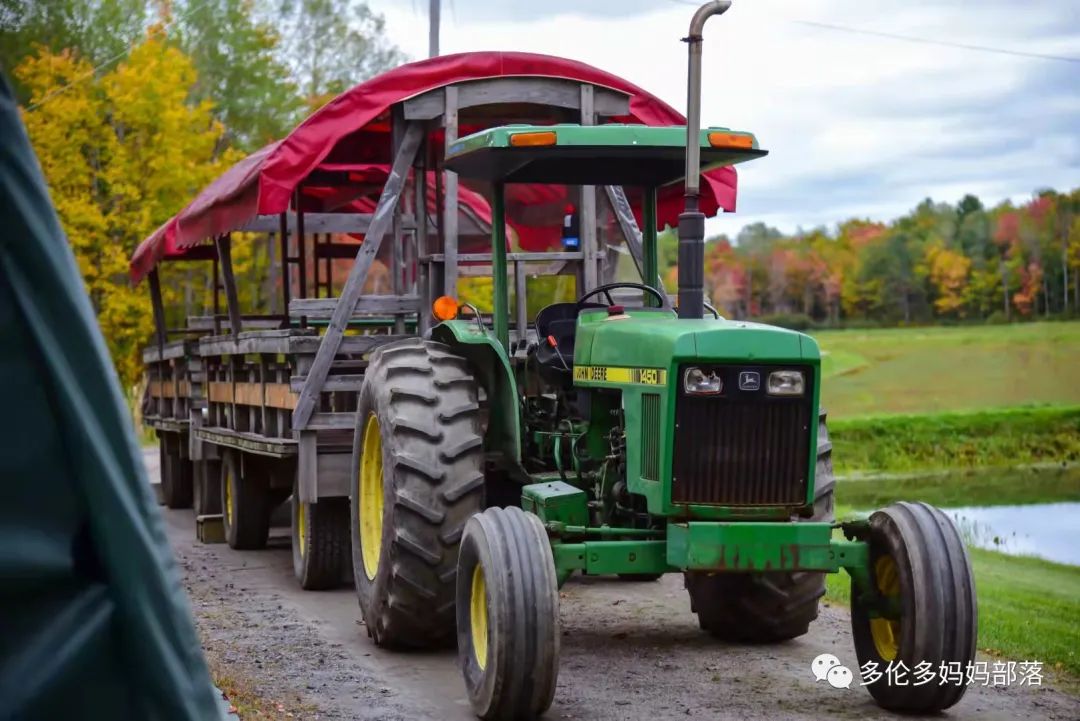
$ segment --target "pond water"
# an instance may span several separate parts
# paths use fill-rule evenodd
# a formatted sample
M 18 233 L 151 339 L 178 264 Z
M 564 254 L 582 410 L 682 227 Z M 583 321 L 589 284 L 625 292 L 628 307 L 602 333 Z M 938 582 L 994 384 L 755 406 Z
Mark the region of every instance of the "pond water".
M 956 522 L 966 542 L 974 546 L 1016 555 L 1031 555 L 1061 563 L 1080 565 L 1080 501 L 1040 504 L 949 508 L 941 509 Z

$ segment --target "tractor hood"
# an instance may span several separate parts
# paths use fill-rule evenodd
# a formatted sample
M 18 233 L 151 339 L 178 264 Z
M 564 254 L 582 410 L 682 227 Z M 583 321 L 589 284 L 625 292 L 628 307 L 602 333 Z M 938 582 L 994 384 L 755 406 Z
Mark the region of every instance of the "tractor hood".
M 606 366 L 666 368 L 675 360 L 786 362 L 804 361 L 816 364 L 820 359 L 819 347 L 814 339 L 804 334 L 776 327 L 749 322 L 717 319 L 677 319 L 674 315 L 658 310 L 629 310 L 619 315 L 609 315 L 606 310 L 583 312 L 579 319 L 575 345 L 574 364 L 582 366 Z

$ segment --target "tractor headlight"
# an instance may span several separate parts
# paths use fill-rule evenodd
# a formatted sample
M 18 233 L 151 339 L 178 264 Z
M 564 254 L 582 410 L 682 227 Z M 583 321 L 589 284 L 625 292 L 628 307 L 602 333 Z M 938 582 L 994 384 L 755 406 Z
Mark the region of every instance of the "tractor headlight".
M 723 389 L 723 383 L 720 377 L 713 371 L 707 373 L 700 368 L 694 367 L 685 370 L 683 376 L 683 385 L 685 393 L 689 395 L 715 395 L 721 393 Z
M 771 372 L 768 377 L 767 388 L 768 394 L 782 396 L 800 396 L 804 394 L 805 386 L 804 375 L 801 371 L 793 370 L 780 370 Z

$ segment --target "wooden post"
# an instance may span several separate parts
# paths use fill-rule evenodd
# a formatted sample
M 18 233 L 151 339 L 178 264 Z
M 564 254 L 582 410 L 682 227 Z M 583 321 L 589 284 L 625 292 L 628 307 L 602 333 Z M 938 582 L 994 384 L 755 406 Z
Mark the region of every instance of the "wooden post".
M 444 234 L 444 287 L 443 292 L 456 297 L 458 273 L 458 178 L 456 173 L 447 171 L 442 225 Z M 457 141 L 458 129 L 458 88 L 452 85 L 445 88 L 445 103 L 444 118 L 445 140 L 443 152 L 443 158 L 451 145 Z
M 162 360 L 163 350 L 167 338 L 166 331 L 166 323 L 164 313 L 162 296 L 158 272 L 156 266 L 150 272 L 149 277 L 149 289 L 151 297 L 153 318 L 155 329 L 155 336 L 158 348 L 158 360 Z
M 413 121 L 408 127 L 374 212 L 371 224 L 354 262 L 319 347 L 311 369 L 307 375 L 292 417 L 294 430 L 304 430 L 317 404 L 318 398 L 341 342 L 344 331 L 355 307 L 370 268 L 384 236 L 390 228 L 394 208 L 399 200 L 409 168 L 415 158 L 423 132 L 423 126 Z
M 215 241 L 221 268 L 231 329 L 231 334 L 235 340 L 241 331 L 241 314 L 231 259 L 231 234 L 216 236 Z
M 299 297 L 304 298 L 308 298 L 307 289 L 307 278 L 308 274 L 307 261 L 307 240 L 304 227 L 304 215 L 301 205 L 301 196 L 300 187 L 298 186 L 295 193 L 296 235 L 298 246 L 299 290 Z M 301 318 L 301 324 L 306 326 L 305 319 Z
M 583 253 L 584 264 L 583 281 L 586 292 L 597 286 L 598 268 L 596 201 L 595 186 L 582 186 L 579 213 L 580 239 Z M 594 87 L 590 84 L 582 84 L 580 99 L 580 121 L 583 126 L 595 125 L 594 100 Z

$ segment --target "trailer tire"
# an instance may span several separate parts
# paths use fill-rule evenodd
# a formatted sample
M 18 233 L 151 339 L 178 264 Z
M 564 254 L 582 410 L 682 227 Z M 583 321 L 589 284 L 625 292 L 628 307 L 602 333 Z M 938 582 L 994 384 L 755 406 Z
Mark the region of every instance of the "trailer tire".
M 203 460 L 193 462 L 194 468 L 193 491 L 193 507 L 196 516 L 209 515 L 216 515 L 221 513 L 221 492 L 219 487 L 221 476 L 221 462 L 217 460 Z
M 348 500 L 344 498 L 322 498 L 316 503 L 301 502 L 299 498 L 299 476 L 296 477 L 291 498 L 292 557 L 295 576 L 303 590 L 322 590 L 335 588 L 342 583 L 342 570 L 347 556 L 350 552 L 350 544 L 348 520 Z
M 387 345 L 372 354 L 359 397 L 350 486 L 350 524 L 354 584 L 368 633 L 379 646 L 418 648 L 452 644 L 455 634 L 455 584 L 459 542 L 467 520 L 484 508 L 483 425 L 478 399 L 478 387 L 466 361 L 442 344 L 416 338 Z
M 919 666 L 931 668 L 936 676 L 944 668 L 968 669 L 975 660 L 977 640 L 977 598 L 969 556 L 954 523 L 943 512 L 927 504 L 899 502 L 871 514 L 869 535 L 871 576 L 880 594 L 898 599 L 901 618 L 872 617 L 852 581 L 851 621 L 856 652 L 860 667 L 872 662 L 882 671 L 897 660 L 913 673 Z M 934 683 L 912 683 L 909 675 L 902 683 L 890 684 L 886 675 L 865 686 L 881 707 L 896 711 L 921 714 L 936 713 L 957 704 L 968 687 L 961 672 L 954 679 L 936 678 Z
M 224 452 L 221 465 L 221 506 L 226 541 L 231 548 L 242 550 L 254 550 L 264 548 L 268 540 L 270 515 L 269 490 L 265 479 L 242 473 L 239 451 L 229 450 Z
M 165 506 L 171 509 L 191 508 L 193 497 L 193 465 L 191 461 L 182 457 L 179 448 L 169 449 L 164 438 L 159 441 L 159 451 L 162 501 Z
M 458 658 L 473 711 L 484 720 L 534 719 L 548 709 L 553 701 L 558 674 L 560 635 L 558 583 L 550 543 L 544 526 L 537 517 L 516 507 L 490 508 L 469 520 L 464 531 L 457 567 L 457 620 Z
M 690 596 L 692 610 L 697 613 L 701 628 L 717 638 L 728 641 L 755 643 L 768 643 L 784 641 L 807 633 L 810 623 L 817 618 L 820 598 L 825 594 L 825 574 L 818 572 L 710 573 L 685 573 L 685 584 Z M 819 418 L 814 512 L 811 521 L 833 521 L 835 480 L 831 456 L 831 445 L 826 425 L 826 413 L 822 411 Z

